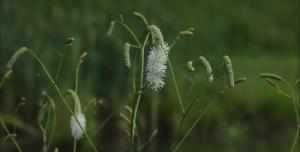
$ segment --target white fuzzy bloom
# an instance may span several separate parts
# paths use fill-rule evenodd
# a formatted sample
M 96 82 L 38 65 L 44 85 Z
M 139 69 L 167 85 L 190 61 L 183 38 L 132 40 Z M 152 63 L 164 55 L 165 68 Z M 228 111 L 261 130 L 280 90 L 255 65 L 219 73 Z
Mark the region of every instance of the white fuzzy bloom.
M 150 88 L 154 90 L 154 91 L 158 91 L 159 89 L 163 88 L 164 84 L 165 84 L 164 79 L 166 71 L 167 68 L 166 63 L 168 59 L 168 55 L 170 48 L 167 43 L 163 42 L 161 45 L 157 45 L 152 47 L 150 50 L 147 62 L 146 69 L 146 79 L 149 83 Z
M 76 120 L 73 116 L 71 116 L 71 120 L 70 120 L 70 128 L 71 128 L 71 133 L 72 135 L 76 140 L 78 140 L 83 137 L 84 132 L 83 131 L 85 131 L 86 130 L 86 118 L 85 115 L 83 113 L 77 113 L 75 115 L 78 120 L 80 124 L 80 127 Z M 80 128 L 81 125 L 82 129 Z M 83 128 L 83 131 L 82 131 Z

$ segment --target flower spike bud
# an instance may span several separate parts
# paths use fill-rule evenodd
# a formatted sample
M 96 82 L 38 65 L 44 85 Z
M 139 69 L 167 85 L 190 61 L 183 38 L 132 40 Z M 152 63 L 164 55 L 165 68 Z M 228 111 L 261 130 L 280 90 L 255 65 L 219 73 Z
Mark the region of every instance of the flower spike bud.
M 226 55 L 222 58 L 224 59 L 225 70 L 224 68 L 227 78 L 227 83 L 230 88 L 233 88 L 234 86 L 234 72 L 233 70 L 231 61 L 228 55 Z
M 19 57 L 20 56 L 27 51 L 29 50 L 25 47 L 23 47 L 21 48 L 13 54 L 11 58 L 9 60 L 6 66 L 6 69 L 12 69 L 14 64 L 17 60 Z
M 188 69 L 192 72 L 194 72 L 195 71 L 195 67 L 193 67 L 193 61 L 188 61 L 187 64 Z
M 80 56 L 80 60 L 82 60 L 89 54 L 87 52 L 83 52 Z
M 67 38 L 65 42 L 65 47 L 70 48 L 73 46 L 73 42 L 75 41 L 75 38 L 71 37 L 69 38 Z
M 78 140 L 83 137 L 83 135 L 86 129 L 86 119 L 85 115 L 81 112 L 81 106 L 79 98 L 76 93 L 76 92 L 70 89 L 69 88 L 68 92 L 71 96 L 74 102 L 75 106 L 75 118 L 73 115 L 71 116 L 70 125 L 71 133 L 73 137 L 77 140 Z M 78 123 L 77 121 L 78 119 Z
M 206 58 L 202 56 L 200 56 L 199 58 L 200 62 L 201 60 L 202 66 L 205 70 L 205 73 L 210 84 L 211 82 L 212 84 L 213 78 L 213 74 L 212 69 L 210 64 Z
M 111 21 L 110 24 L 110 25 L 107 31 L 107 36 L 111 36 L 114 29 L 115 23 L 115 21 Z
M 147 28 L 149 27 L 149 24 L 147 20 L 144 16 L 145 15 L 143 15 L 140 13 L 135 11 L 133 14 L 135 16 L 143 21 Z
M 262 73 L 261 72 L 260 77 L 264 79 L 267 78 L 279 81 L 282 81 L 284 79 L 280 76 L 272 73 Z
M 131 67 L 130 56 L 130 43 L 126 42 L 124 46 L 124 58 L 125 64 L 129 69 Z
M 248 79 L 245 77 L 241 77 L 243 78 L 239 78 L 234 81 L 234 84 L 239 84 L 243 83 Z
M 164 42 L 164 38 L 161 31 L 160 30 L 156 25 L 150 25 L 149 28 L 152 38 L 152 43 L 155 45 L 162 45 Z

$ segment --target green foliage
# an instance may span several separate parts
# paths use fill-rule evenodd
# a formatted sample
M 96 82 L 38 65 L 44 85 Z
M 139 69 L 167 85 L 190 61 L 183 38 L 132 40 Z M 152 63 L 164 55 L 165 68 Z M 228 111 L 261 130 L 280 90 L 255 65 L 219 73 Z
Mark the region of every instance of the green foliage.
M 282 76 L 291 82 L 299 77 L 299 38 L 298 33 L 299 3 L 295 0 L 245 0 L 241 1 L 233 0 L 226 1 L 214 0 L 193 0 L 187 1 L 177 0 L 125 1 L 107 0 L 103 1 L 83 0 L 46 1 L 30 0 L 2 0 L 0 5 L 1 11 L 1 22 L 0 79 L 6 72 L 5 83 L 0 89 L 0 114 L 14 115 L 14 110 L 20 98 L 24 96 L 30 101 L 19 112 L 19 118 L 30 125 L 26 127 L 38 129 L 36 121 L 41 90 L 47 90 L 48 94 L 56 101 L 61 101 L 48 81 L 46 76 L 38 64 L 30 58 L 20 57 L 14 66 L 14 70 L 7 74 L 6 63 L 16 50 L 23 46 L 35 50 L 47 66 L 51 74 L 64 93 L 73 86 L 77 78 L 83 107 L 89 105 L 92 98 L 104 98 L 104 102 L 86 111 L 89 130 L 95 130 L 100 127 L 102 132 L 92 133 L 103 151 L 117 151 L 128 147 L 121 144 L 115 145 L 128 140 L 127 136 L 123 133 L 129 126 L 120 122 L 119 118 L 111 116 L 121 107 L 132 104 L 131 79 L 132 75 L 123 62 L 123 47 L 126 41 L 135 42 L 122 28 L 115 26 L 110 38 L 106 35 L 111 20 L 118 20 L 118 14 L 122 14 L 126 24 L 133 28 L 139 38 L 145 35 L 145 27 L 151 22 L 159 25 L 163 33 L 167 33 L 164 40 L 170 43 L 187 35 L 178 35 L 178 31 L 187 31 L 192 32 L 193 36 L 186 39 L 182 39 L 170 53 L 179 91 L 183 92 L 181 96 L 184 107 L 189 107 L 194 99 L 200 99 L 194 103 L 195 109 L 203 109 L 208 102 L 213 100 L 217 91 L 221 89 L 226 78 L 222 74 L 223 70 L 221 58 L 225 54 L 229 55 L 234 65 L 236 78 L 247 76 L 247 81 L 236 88 L 228 91 L 214 107 L 213 112 L 207 112 L 200 125 L 195 126 L 194 134 L 187 138 L 181 148 L 187 151 L 219 151 L 225 149 L 229 151 L 240 151 L 251 147 L 255 151 L 285 151 L 289 148 L 292 141 L 295 126 L 292 105 L 289 99 L 281 96 L 259 79 L 259 72 L 273 72 Z M 145 133 L 143 141 L 147 143 L 149 138 L 153 139 L 145 148 L 154 151 L 160 150 L 166 151 L 172 143 L 171 139 L 175 136 L 181 117 L 180 113 L 181 109 L 177 101 L 176 90 L 169 71 L 167 81 L 167 85 L 160 94 L 149 93 L 141 99 L 143 103 L 138 118 L 141 132 Z M 69 115 L 65 115 L 61 102 L 57 102 L 57 123 L 60 133 L 55 132 L 50 149 L 61 148 L 69 151 L 72 147 L 72 138 L 69 134 Z M 214 71 L 214 85 L 207 83 L 201 65 L 193 64 L 195 71 L 191 72 L 181 68 L 188 60 L 204 55 L 210 63 Z M 19 128 L 19 133 L 27 135 L 24 139 L 17 141 L 22 145 L 35 145 L 25 141 L 41 142 L 42 140 L 29 138 L 30 133 Z M 83 51 L 89 52 L 80 68 L 79 76 L 75 78 L 76 70 L 80 56 Z M 192 110 L 185 124 L 191 124 L 197 119 L 198 110 Z M 131 15 L 135 11 L 141 12 L 148 18 L 139 22 Z M 189 129 L 191 125 L 182 125 L 181 137 Z M 2 143 L 8 150 L 13 150 L 8 140 Z M 6 139 L 16 139 L 15 134 L 9 134 Z M 32 148 L 32 151 L 40 151 L 43 146 Z M 57 75 L 57 68 L 62 64 L 61 73 Z M 9 130 L 15 125 L 6 122 Z M 0 134 L 3 138 L 7 134 L 1 129 Z M 279 86 L 283 91 L 287 91 L 286 86 Z M 66 38 L 72 38 L 72 45 L 68 42 Z M 147 120 L 153 120 L 153 124 L 147 124 Z M 82 143 L 85 147 L 89 147 L 87 143 Z M 186 29 L 193 26 L 194 30 Z M 156 135 L 152 137 L 157 127 Z M 132 46 L 131 50 L 137 49 Z M 149 110 L 150 106 L 155 108 Z

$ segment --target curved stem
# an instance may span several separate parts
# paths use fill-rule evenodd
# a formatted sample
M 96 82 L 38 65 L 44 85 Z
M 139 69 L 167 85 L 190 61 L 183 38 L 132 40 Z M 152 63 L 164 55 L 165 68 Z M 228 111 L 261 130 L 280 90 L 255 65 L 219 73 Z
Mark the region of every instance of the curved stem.
M 77 65 L 76 70 L 75 83 L 75 90 L 74 90 L 77 95 L 78 92 L 78 80 L 79 74 L 80 66 L 82 62 L 82 60 L 80 59 Z
M 200 111 L 201 113 L 200 114 L 194 122 L 190 128 L 181 139 L 175 146 L 171 151 L 172 152 L 176 152 L 178 149 L 186 139 L 189 135 L 193 129 L 198 124 L 201 119 L 212 105 L 218 100 L 220 93 L 217 98 L 214 101 L 210 102 L 202 112 Z
M 137 65 L 138 56 L 139 52 L 135 52 L 134 62 L 133 71 L 133 75 L 132 82 L 133 92 L 136 92 L 136 77 L 135 79 L 136 75 L 136 70 L 137 66 L 136 63 Z
M 298 142 L 297 143 L 299 136 L 299 128 L 300 130 L 299 124 L 296 131 L 296 134 L 293 141 L 293 144 L 292 144 L 290 152 L 295 152 L 296 146 Z
M 95 152 L 97 152 L 97 150 L 95 146 L 92 142 L 88 135 L 87 134 L 82 127 L 79 121 L 75 115 L 75 114 L 72 110 L 71 108 L 66 101 L 60 90 L 57 85 L 48 71 L 46 67 L 37 55 L 32 51 L 28 49 L 27 51 L 29 52 L 40 65 L 46 74 L 49 80 L 52 84 L 59 95 L 59 96 L 63 102 L 67 109 L 75 119 L 78 124 L 83 132 L 85 136 Z
M 137 38 L 137 37 L 131 29 L 131 28 L 126 25 L 125 23 L 116 21 L 116 23 L 118 23 L 122 25 L 131 35 L 134 39 L 140 48 L 142 48 L 142 46 L 138 39 Z
M 194 104 L 197 100 L 193 100 L 191 104 L 189 106 L 186 112 L 182 115 L 182 119 L 181 119 L 179 127 L 176 133 L 174 143 L 173 141 L 172 148 L 174 146 L 177 139 L 182 128 L 184 122 L 187 115 L 190 111 L 192 108 Z
M 292 100 L 295 114 L 297 123 L 297 127 L 296 134 L 293 140 L 292 146 L 291 147 L 290 152 L 294 152 L 297 144 L 298 142 L 297 143 L 299 136 L 300 123 L 299 116 L 299 112 L 297 106 L 298 108 L 297 103 L 295 97 L 294 91 L 292 87 L 289 82 L 285 79 L 282 80 L 286 83 L 290 90 L 290 95 L 291 93 L 290 97 Z
M 293 102 L 295 114 L 296 115 L 297 125 L 299 125 L 300 123 L 299 114 L 297 103 L 295 99 L 295 95 L 293 89 L 288 81 L 284 79 L 284 81 L 288 86 L 290 90 L 291 96 L 291 98 Z
M 55 82 L 57 82 L 60 74 L 61 73 L 61 69 L 63 64 L 64 58 L 64 54 L 66 53 L 62 52 L 64 53 L 60 54 L 59 64 L 56 72 L 55 78 Z
M 22 150 L 19 145 L 18 143 L 13 136 L 11 137 L 10 137 L 13 142 L 18 150 L 20 152 L 22 152 Z M 5 124 L 1 118 L 0 117 L 0 121 L 2 126 L 8 135 L 10 135 L 11 134 Z
M 133 152 L 134 152 L 134 142 L 136 122 L 136 117 L 138 109 L 140 103 L 140 99 L 141 97 L 143 84 L 144 74 L 144 53 L 145 47 L 149 37 L 149 33 L 148 33 L 145 39 L 142 47 L 141 48 L 141 58 L 140 62 L 141 62 L 140 80 L 139 89 L 136 91 L 135 96 L 135 101 L 133 107 L 133 112 L 131 116 L 130 133 L 130 151 Z
M 182 100 L 178 87 L 175 75 L 173 69 L 172 64 L 169 57 L 168 58 L 168 63 L 170 68 L 174 83 L 176 90 L 177 95 L 180 106 L 181 106 L 182 114 L 186 113 L 185 112 L 182 102 Z

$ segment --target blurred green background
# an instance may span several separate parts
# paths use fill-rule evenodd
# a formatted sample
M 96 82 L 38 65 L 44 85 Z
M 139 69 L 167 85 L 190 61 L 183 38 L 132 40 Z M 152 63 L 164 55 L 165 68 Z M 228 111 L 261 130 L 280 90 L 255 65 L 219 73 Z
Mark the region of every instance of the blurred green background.
M 292 83 L 299 77 L 299 0 L 191 0 L 187 1 L 177 0 L 142 0 L 138 1 L 108 0 L 1 0 L 1 39 L 0 66 L 1 78 L 5 71 L 5 65 L 13 53 L 21 47 L 25 46 L 34 51 L 41 57 L 54 76 L 59 60 L 59 54 L 66 53 L 62 72 L 57 84 L 65 91 L 70 88 L 74 88 L 75 70 L 81 52 L 87 51 L 88 55 L 80 69 L 79 94 L 83 106 L 87 105 L 89 100 L 93 98 L 104 101 L 87 111 L 88 132 L 91 134 L 112 113 L 126 105 L 132 106 L 133 96 L 129 71 L 123 63 L 123 44 L 128 41 L 133 42 L 130 36 L 120 26 L 116 26 L 112 36 L 107 38 L 106 31 L 111 20 L 116 20 L 121 13 L 125 21 L 138 35 L 141 40 L 145 37 L 145 28 L 141 21 L 132 16 L 133 11 L 138 11 L 145 15 L 149 22 L 160 27 L 165 37 L 166 41 L 170 43 L 175 39 L 178 32 L 191 27 L 195 28 L 194 36 L 179 41 L 169 54 L 176 70 L 189 60 L 194 59 L 201 55 L 206 57 L 214 67 L 216 81 L 211 86 L 207 83 L 200 65 L 195 65 L 196 71 L 192 73 L 185 69 L 175 71 L 185 108 L 195 99 L 199 99 L 184 125 L 180 136 L 189 128 L 198 114 L 199 109 L 203 109 L 205 105 L 215 99 L 216 95 L 225 85 L 225 79 L 222 69 L 222 57 L 226 54 L 231 57 L 236 77 L 247 77 L 248 81 L 233 89 L 226 89 L 225 95 L 211 108 L 179 150 L 185 152 L 205 151 L 210 152 L 222 151 L 227 152 L 264 152 L 268 151 L 277 152 L 289 151 L 296 129 L 296 125 L 292 102 L 287 98 L 276 93 L 276 90 L 259 78 L 259 72 L 272 72 L 282 76 Z M 51 149 L 57 147 L 62 151 L 71 151 L 73 141 L 69 129 L 69 115 L 38 64 L 28 54 L 20 57 L 15 66 L 11 77 L 0 90 L 0 106 L 1 116 L 15 116 L 26 124 L 33 132 L 17 128 L 17 139 L 24 151 L 41 151 L 42 145 L 42 137 L 37 125 L 38 102 L 41 98 L 41 91 L 46 90 L 50 96 L 54 98 L 57 108 L 57 125 Z M 172 143 L 180 121 L 180 108 L 178 104 L 172 79 L 167 79 L 165 88 L 158 93 L 150 91 L 142 97 L 138 120 L 143 142 L 156 127 L 159 133 L 147 147 L 145 151 L 167 151 Z M 124 132 L 128 127 L 124 121 L 117 115 L 111 119 L 101 131 L 96 135 L 94 142 L 101 151 L 108 152 L 114 152 L 125 151 L 128 146 L 128 137 Z M 5 133 L 1 127 L 1 151 L 15 151 L 13 144 L 9 141 L 2 141 Z M 66 49 L 64 44 L 67 37 L 75 37 L 74 48 Z M 27 99 L 16 115 L 15 109 L 23 96 Z M 81 139 L 78 149 L 82 150 L 86 143 Z M 13 125 L 7 124 L 11 130 Z

